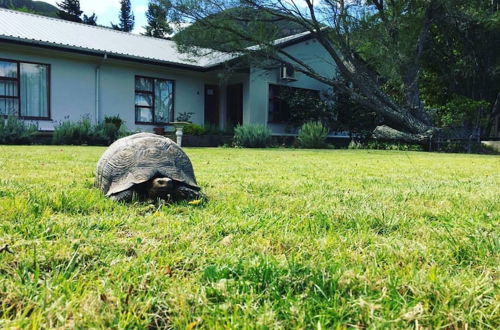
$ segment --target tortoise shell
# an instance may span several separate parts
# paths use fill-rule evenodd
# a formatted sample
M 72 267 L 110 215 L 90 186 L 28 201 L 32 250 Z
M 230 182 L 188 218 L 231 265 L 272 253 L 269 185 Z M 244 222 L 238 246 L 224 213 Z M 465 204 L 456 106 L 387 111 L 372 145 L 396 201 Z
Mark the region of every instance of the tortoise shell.
M 139 133 L 118 140 L 109 147 L 102 156 L 97 165 L 95 185 L 99 188 L 109 197 L 115 194 L 128 190 L 134 186 L 148 181 L 157 177 L 167 177 L 173 180 L 184 184 L 196 190 L 200 190 L 197 184 L 192 165 L 190 160 L 180 147 L 171 140 L 165 137 L 149 133 Z

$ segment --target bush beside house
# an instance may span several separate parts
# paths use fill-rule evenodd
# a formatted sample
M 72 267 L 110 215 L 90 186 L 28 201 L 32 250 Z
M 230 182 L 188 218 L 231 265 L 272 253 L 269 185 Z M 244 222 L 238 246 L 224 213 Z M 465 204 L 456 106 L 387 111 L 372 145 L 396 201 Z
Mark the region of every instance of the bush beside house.
M 84 118 L 77 122 L 63 122 L 56 126 L 53 134 L 52 143 L 56 145 L 109 145 L 120 138 L 130 134 L 122 124 L 123 121 L 118 117 L 107 117 L 104 122 L 93 126 L 88 118 Z
M 257 148 L 263 148 L 267 147 L 271 144 L 271 140 L 272 134 L 270 129 L 263 125 L 254 124 L 250 125 L 242 125 L 235 127 L 234 132 L 234 145 L 238 147 Z
M 310 122 L 303 124 L 298 134 L 297 142 L 298 146 L 302 148 L 315 149 L 322 149 L 328 147 L 326 141 L 329 131 L 321 122 Z
M 38 126 L 31 124 L 27 124 L 23 121 L 14 116 L 10 116 L 6 119 L 0 118 L 0 144 L 32 144 L 38 132 Z

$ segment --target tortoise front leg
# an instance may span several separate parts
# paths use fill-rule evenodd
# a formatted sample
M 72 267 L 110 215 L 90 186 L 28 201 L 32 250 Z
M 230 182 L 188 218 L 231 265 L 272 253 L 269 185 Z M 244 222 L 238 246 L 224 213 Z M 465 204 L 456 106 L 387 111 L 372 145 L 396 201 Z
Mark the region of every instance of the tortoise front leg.
M 178 186 L 174 191 L 172 194 L 172 198 L 174 201 L 185 200 L 189 201 L 193 200 L 204 199 L 205 197 L 202 193 L 194 189 L 184 186 Z
M 131 189 L 129 189 L 112 195 L 111 194 L 110 199 L 111 199 L 118 202 L 130 202 L 133 200 L 134 196 L 135 195 L 133 190 Z

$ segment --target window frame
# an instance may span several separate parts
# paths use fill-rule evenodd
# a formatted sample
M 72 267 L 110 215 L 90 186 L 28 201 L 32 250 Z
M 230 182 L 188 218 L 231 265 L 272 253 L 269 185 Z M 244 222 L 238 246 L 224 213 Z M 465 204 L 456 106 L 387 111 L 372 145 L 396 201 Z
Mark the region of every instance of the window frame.
M 0 96 L 0 98 L 18 99 L 18 110 L 17 117 L 21 119 L 28 120 L 51 120 L 51 64 L 45 63 L 36 62 L 28 61 L 21 61 L 17 60 L 0 58 L 0 62 L 7 62 L 16 63 L 17 67 L 17 78 L 1 77 L 0 76 L 0 80 L 7 81 L 17 81 L 17 97 Z M 21 116 L 21 67 L 22 63 L 28 64 L 43 65 L 48 67 L 47 78 L 47 103 L 47 117 L 31 116 Z M 1 118 L 7 118 L 9 115 L 0 115 Z
M 176 84 L 176 80 L 170 79 L 160 78 L 140 75 L 135 75 L 134 80 L 134 116 L 135 124 L 144 125 L 171 125 L 171 122 L 173 122 L 175 117 L 175 104 Z M 155 107 L 156 101 L 155 84 L 155 80 L 167 81 L 172 83 L 172 110 L 171 117 L 169 122 L 155 122 Z M 152 110 L 152 122 L 143 122 L 137 120 L 137 108 L 144 109 L 148 109 Z M 138 106 L 135 101 L 136 94 L 142 94 L 151 95 L 152 99 L 152 106 Z M 137 79 L 139 78 L 152 80 L 152 91 L 138 90 L 137 87 Z
M 269 83 L 268 86 L 268 93 L 267 114 L 267 123 L 270 124 L 286 124 L 286 122 L 284 122 L 273 120 L 270 119 L 270 103 L 275 100 L 282 106 L 283 102 L 278 98 L 276 94 L 271 98 L 270 88 L 286 88 L 298 90 L 312 93 L 317 94 L 318 98 L 321 99 L 321 91 L 316 89 L 297 87 L 281 84 L 273 83 Z

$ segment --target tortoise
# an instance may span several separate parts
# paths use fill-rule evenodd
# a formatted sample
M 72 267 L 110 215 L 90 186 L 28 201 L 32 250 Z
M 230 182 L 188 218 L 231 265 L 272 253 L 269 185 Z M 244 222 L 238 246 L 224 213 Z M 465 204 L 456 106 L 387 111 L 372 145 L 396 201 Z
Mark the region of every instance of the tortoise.
M 143 200 L 155 200 L 160 199 L 176 201 L 181 200 L 195 200 L 203 197 L 197 184 L 192 165 L 188 157 L 178 145 L 168 138 L 150 133 L 139 133 L 117 140 L 107 149 L 98 162 L 95 182 L 95 186 L 99 188 L 110 198 L 116 201 L 130 202 L 135 198 Z

